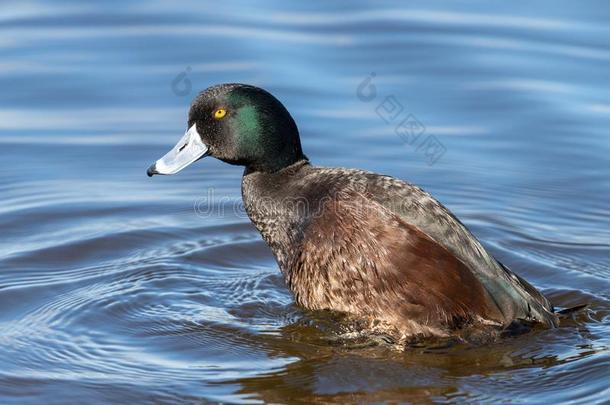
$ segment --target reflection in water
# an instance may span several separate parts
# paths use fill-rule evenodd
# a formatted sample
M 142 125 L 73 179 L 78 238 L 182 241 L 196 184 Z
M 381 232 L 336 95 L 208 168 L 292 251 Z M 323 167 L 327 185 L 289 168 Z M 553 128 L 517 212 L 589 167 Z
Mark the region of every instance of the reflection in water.
M 299 360 L 281 369 L 262 375 L 225 381 L 220 384 L 237 384 L 241 387 L 238 392 L 243 398 L 260 399 L 268 403 L 284 403 L 321 401 L 327 403 L 394 401 L 424 402 L 445 397 L 455 400 L 500 400 L 508 396 L 532 398 L 532 392 L 527 392 L 525 380 L 518 386 L 512 386 L 513 372 L 526 372 L 536 376 L 542 369 L 575 363 L 601 352 L 605 358 L 600 364 L 608 359 L 607 347 L 593 344 L 591 333 L 586 329 L 587 314 L 581 314 L 579 320 L 567 320 L 559 331 L 540 331 L 482 346 L 460 345 L 446 347 L 424 346 L 399 352 L 393 348 L 376 345 L 355 347 L 344 341 L 338 346 L 329 343 L 329 332 L 320 330 L 318 317 L 315 326 L 306 326 L 301 322 L 283 327 L 281 331 L 282 339 L 273 340 L 269 354 L 295 357 Z M 484 383 L 488 390 L 475 398 L 461 386 L 476 383 Z M 580 394 L 565 393 L 564 400 L 579 398 Z M 529 383 L 534 387 L 545 382 L 537 378 Z M 581 342 L 572 348 L 575 339 Z M 493 375 L 493 381 L 486 378 Z
M 0 6 L 0 163 L 0 230 L 0 403 L 162 403 L 199 402 L 468 402 L 599 403 L 609 400 L 610 280 L 609 140 L 606 129 L 610 123 L 608 6 L 596 0 L 572 3 L 543 0 L 527 6 L 481 2 L 353 2 L 350 7 L 326 2 L 288 4 L 272 0 L 252 4 L 238 1 L 222 6 L 194 1 L 141 4 L 135 1 L 79 4 L 39 0 Z M 177 176 L 149 181 L 144 170 L 185 131 L 188 104 L 197 91 L 218 82 L 246 82 L 261 86 L 276 94 L 297 120 L 305 152 L 315 164 L 362 168 L 399 177 L 424 187 L 452 210 L 501 261 L 541 289 L 560 308 L 587 302 L 590 308 L 552 330 L 536 330 L 483 346 L 430 342 L 398 351 L 382 336 L 367 338 L 354 333 L 337 314 L 313 313 L 296 308 L 270 252 L 240 208 L 240 169 L 210 159 L 199 162 Z M 432 163 L 416 142 L 436 138 L 444 153 Z M 390 95 L 401 105 L 401 115 L 380 117 L 377 107 Z

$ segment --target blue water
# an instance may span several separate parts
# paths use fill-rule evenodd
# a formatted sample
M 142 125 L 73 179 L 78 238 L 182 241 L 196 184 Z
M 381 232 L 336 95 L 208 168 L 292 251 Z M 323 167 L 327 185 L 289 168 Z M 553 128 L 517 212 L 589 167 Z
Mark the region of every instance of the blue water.
M 610 5 L 604 1 L 547 1 L 532 3 L 466 1 L 340 2 L 137 2 L 6 1 L 0 4 L 0 257 L 0 403 L 196 403 L 207 402 L 340 403 L 420 402 L 493 403 L 600 403 L 610 400 L 610 135 Z M 537 331 L 487 346 L 398 352 L 382 347 L 359 347 L 339 341 L 332 321 L 295 307 L 271 254 L 239 206 L 241 169 L 206 158 L 173 177 L 146 178 L 145 169 L 183 135 L 190 100 L 203 88 L 221 82 L 246 82 L 267 88 L 285 104 L 299 125 L 305 152 L 315 164 L 363 168 L 396 176 L 424 187 L 457 214 L 499 259 L 542 290 L 560 308 L 587 302 L 591 307 L 554 330 Z

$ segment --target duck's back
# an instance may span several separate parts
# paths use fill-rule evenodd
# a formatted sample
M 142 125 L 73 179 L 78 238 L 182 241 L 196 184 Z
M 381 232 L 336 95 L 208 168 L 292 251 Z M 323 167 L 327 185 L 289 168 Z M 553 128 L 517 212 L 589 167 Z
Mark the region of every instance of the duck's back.
M 361 315 L 377 316 L 418 333 L 440 333 L 445 328 L 460 328 L 463 324 L 481 322 L 505 326 L 516 320 L 536 321 L 552 326 L 556 321 L 550 304 L 538 291 L 494 259 L 456 217 L 443 206 L 420 188 L 391 177 L 354 169 L 322 168 L 300 163 L 280 173 L 244 179 L 244 198 L 249 214 L 275 253 L 298 303 L 313 309 L 333 309 Z M 278 207 L 280 196 L 289 196 L 296 208 Z M 274 208 L 284 219 L 266 217 Z M 254 196 L 267 198 L 265 203 L 256 202 Z M 305 209 L 298 207 L 298 201 L 306 203 Z

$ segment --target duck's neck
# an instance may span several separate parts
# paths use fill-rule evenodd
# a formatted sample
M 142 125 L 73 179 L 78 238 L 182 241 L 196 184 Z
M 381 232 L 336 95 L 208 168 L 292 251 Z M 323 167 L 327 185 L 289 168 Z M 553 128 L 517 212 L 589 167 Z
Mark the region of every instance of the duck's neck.
M 302 211 L 309 208 L 307 198 L 302 192 L 304 184 L 303 179 L 311 166 L 307 160 L 303 159 L 278 171 L 271 173 L 246 169 L 242 179 L 242 196 L 247 214 L 273 252 L 280 265 L 282 271 L 286 272 L 289 268 L 292 257 L 291 252 L 295 251 L 301 240 L 301 224 L 306 218 Z

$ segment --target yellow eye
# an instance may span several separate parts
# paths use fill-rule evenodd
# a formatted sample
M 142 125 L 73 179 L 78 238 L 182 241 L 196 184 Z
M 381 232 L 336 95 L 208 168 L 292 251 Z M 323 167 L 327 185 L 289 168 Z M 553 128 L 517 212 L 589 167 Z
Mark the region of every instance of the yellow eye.
M 226 114 L 226 110 L 222 108 L 218 108 L 214 113 L 214 118 L 219 119 L 223 118 Z

